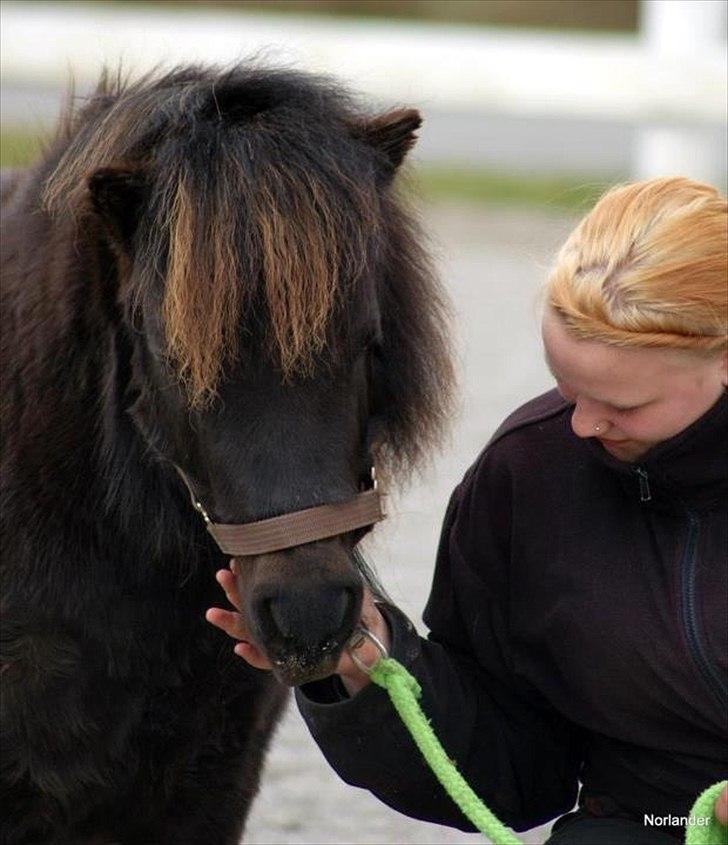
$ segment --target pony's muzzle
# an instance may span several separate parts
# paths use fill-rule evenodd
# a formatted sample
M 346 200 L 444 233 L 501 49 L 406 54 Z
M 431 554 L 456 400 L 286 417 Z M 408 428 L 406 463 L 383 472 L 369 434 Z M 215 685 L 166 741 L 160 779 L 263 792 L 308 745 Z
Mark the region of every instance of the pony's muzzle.
M 286 668 L 304 674 L 321 674 L 316 671 L 335 660 L 344 648 L 358 622 L 362 600 L 362 587 L 358 579 L 342 579 L 312 586 L 277 584 L 257 586 L 251 606 L 252 621 L 259 641 L 273 663 L 285 677 L 289 673 Z
M 279 647 L 277 651 L 329 651 L 344 644 L 354 629 L 361 602 L 361 587 L 353 585 L 332 585 L 325 588 L 320 587 L 309 590 L 279 588 L 257 599 L 254 606 L 254 612 L 266 641 Z

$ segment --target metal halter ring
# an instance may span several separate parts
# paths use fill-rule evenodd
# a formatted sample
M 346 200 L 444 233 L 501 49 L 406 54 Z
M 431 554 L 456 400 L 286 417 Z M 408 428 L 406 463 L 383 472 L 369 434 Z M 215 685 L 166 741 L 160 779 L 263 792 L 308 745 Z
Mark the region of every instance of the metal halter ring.
M 359 625 L 354 631 L 347 645 L 347 650 L 352 661 L 359 670 L 368 675 L 371 674 L 371 667 L 366 664 L 356 655 L 355 650 L 361 647 L 365 640 L 372 642 L 379 651 L 380 658 L 385 659 L 389 657 L 388 651 L 381 641 L 367 628 L 363 625 Z

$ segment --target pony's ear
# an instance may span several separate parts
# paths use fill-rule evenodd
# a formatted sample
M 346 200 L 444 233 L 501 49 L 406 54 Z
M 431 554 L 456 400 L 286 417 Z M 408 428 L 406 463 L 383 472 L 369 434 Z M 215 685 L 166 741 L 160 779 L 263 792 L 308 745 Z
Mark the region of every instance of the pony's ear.
M 105 225 L 112 237 L 124 247 L 129 247 L 138 223 L 139 211 L 142 204 L 145 188 L 145 182 L 140 172 L 119 168 L 100 168 L 89 176 L 88 184 L 92 207 Z
M 384 155 L 391 168 L 392 173 L 400 166 L 405 156 L 415 143 L 417 138 L 415 132 L 422 124 L 421 114 L 415 109 L 397 109 L 359 123 L 353 129 L 354 136 L 376 148 Z

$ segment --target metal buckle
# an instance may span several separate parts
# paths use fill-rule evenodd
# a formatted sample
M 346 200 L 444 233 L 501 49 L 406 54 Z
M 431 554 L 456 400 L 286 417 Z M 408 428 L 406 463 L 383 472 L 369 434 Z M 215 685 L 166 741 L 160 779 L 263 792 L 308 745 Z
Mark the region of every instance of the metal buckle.
M 372 667 L 368 666 L 356 655 L 355 650 L 361 647 L 366 639 L 372 642 L 378 650 L 380 655 L 380 659 L 385 659 L 389 657 L 388 651 L 380 640 L 367 628 L 363 625 L 359 625 L 354 631 L 347 645 L 347 650 L 352 661 L 359 670 L 368 675 L 371 674 Z
M 193 506 L 202 516 L 207 526 L 208 525 L 212 524 L 210 518 L 208 514 L 199 500 L 192 498 L 192 502 Z
M 208 525 L 213 524 L 202 503 L 197 499 L 191 482 L 182 469 L 177 464 L 171 463 L 183 481 L 188 491 L 193 508 L 201 514 L 207 526 Z
M 380 509 L 383 517 L 387 517 L 387 509 L 385 496 L 385 492 L 379 490 L 379 481 L 377 477 L 376 466 L 372 464 L 370 475 L 371 477 L 372 485 L 371 489 L 379 493 Z

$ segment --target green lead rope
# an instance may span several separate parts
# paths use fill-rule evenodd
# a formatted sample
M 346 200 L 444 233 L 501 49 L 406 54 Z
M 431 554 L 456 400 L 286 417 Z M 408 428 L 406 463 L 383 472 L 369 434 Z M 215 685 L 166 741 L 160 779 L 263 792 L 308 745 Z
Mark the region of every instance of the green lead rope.
M 720 822 L 714 815 L 715 801 L 720 793 L 727 785 L 728 781 L 723 781 L 713 785 L 705 790 L 697 799 L 692 809 L 689 818 L 694 822 L 686 827 L 686 845 L 728 845 L 728 827 Z M 707 824 L 697 824 L 704 820 Z
M 522 845 L 519 839 L 487 808 L 470 787 L 445 752 L 417 701 L 421 695 L 421 687 L 413 676 L 394 658 L 388 657 L 380 659 L 370 670 L 370 679 L 386 690 L 395 708 L 432 771 L 455 803 L 476 828 L 496 845 Z
M 421 686 L 403 665 L 391 657 L 381 657 L 368 671 L 372 681 L 386 690 L 396 710 L 429 766 L 443 787 L 463 813 L 480 832 L 496 845 L 523 845 L 520 841 L 485 805 L 472 790 L 445 752 L 418 702 L 421 695 Z M 686 845 L 728 845 L 728 829 L 715 818 L 713 811 L 715 800 L 726 784 L 725 780 L 709 788 L 699 796 L 690 814 L 693 823 L 686 827 Z M 705 824 L 695 823 L 705 819 Z

